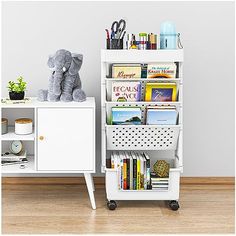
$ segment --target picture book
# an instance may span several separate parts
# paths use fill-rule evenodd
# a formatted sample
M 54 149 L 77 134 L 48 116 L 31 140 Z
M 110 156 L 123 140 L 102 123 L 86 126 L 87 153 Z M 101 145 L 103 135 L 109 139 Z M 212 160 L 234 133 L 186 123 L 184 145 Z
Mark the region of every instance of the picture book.
M 174 62 L 172 63 L 162 63 L 148 64 L 147 71 L 147 78 L 174 78 L 176 77 L 176 73 L 177 67 L 175 63 Z
M 141 83 L 139 82 L 132 81 L 126 82 L 128 81 L 122 82 L 115 81 L 113 82 L 112 83 L 112 90 L 111 97 L 112 101 L 125 102 L 127 102 L 140 101 L 141 95 Z
M 112 110 L 112 119 L 111 124 L 116 125 L 141 125 L 141 109 L 138 107 L 113 107 Z
M 141 78 L 141 64 L 113 64 L 112 67 L 112 77 L 115 78 L 128 78 L 126 79 L 133 78 Z
M 177 87 L 176 83 L 146 83 L 145 96 L 145 101 L 154 101 L 159 102 L 172 101 L 176 101 L 177 97 Z
M 177 124 L 177 120 L 178 114 L 177 110 L 173 109 L 161 108 L 148 108 L 147 106 L 146 115 L 146 124 L 149 125 L 175 125 Z

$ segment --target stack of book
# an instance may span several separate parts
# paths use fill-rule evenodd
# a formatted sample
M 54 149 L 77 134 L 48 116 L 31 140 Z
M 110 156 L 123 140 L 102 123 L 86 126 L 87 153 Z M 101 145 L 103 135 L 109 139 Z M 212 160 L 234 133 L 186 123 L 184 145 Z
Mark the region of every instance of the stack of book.
M 132 152 L 122 151 L 113 151 L 111 155 L 111 168 L 113 168 L 117 169 L 118 173 L 118 188 L 124 190 L 146 190 L 151 188 L 150 167 L 150 160 L 149 156 L 145 153 L 130 151 Z
M 26 156 L 26 151 L 24 151 L 21 155 L 17 155 L 7 152 L 2 154 L 1 157 L 1 165 L 4 166 L 9 165 L 20 164 L 27 163 L 28 161 L 27 157 Z
M 157 173 L 152 172 L 151 175 L 151 186 L 152 190 L 168 190 L 169 180 L 168 176 L 167 178 L 160 177 L 155 174 Z

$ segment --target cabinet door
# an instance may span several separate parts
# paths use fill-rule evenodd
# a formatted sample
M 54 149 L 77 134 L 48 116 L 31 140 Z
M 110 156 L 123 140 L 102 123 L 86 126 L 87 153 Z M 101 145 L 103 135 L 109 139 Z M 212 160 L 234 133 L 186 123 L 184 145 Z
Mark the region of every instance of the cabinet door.
M 95 135 L 94 108 L 37 108 L 37 123 L 38 127 L 37 132 L 37 151 L 38 155 L 37 164 L 38 171 L 66 171 L 64 172 L 76 171 L 80 172 L 87 171 L 95 172 Z

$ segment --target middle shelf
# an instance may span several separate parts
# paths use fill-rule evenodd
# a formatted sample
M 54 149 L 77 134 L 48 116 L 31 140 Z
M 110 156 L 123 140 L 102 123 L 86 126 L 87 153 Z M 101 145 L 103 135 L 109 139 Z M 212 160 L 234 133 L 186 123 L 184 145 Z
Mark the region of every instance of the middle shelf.
M 30 141 L 34 141 L 35 137 L 34 128 L 33 131 L 31 134 L 24 135 L 20 135 L 16 134 L 15 133 L 14 127 L 10 127 L 12 126 L 8 127 L 8 133 L 2 135 L 1 137 L 3 141 L 12 140 L 19 140 Z

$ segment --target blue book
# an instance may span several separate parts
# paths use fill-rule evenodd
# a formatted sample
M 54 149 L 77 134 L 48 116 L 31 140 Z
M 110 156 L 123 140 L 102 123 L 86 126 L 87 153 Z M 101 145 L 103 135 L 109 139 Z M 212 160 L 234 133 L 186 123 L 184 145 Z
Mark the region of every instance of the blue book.
M 113 107 L 112 110 L 112 124 L 115 125 L 141 125 L 141 109 L 138 107 Z
M 147 113 L 146 124 L 149 125 L 176 125 L 177 123 L 178 112 L 174 109 L 147 109 Z

